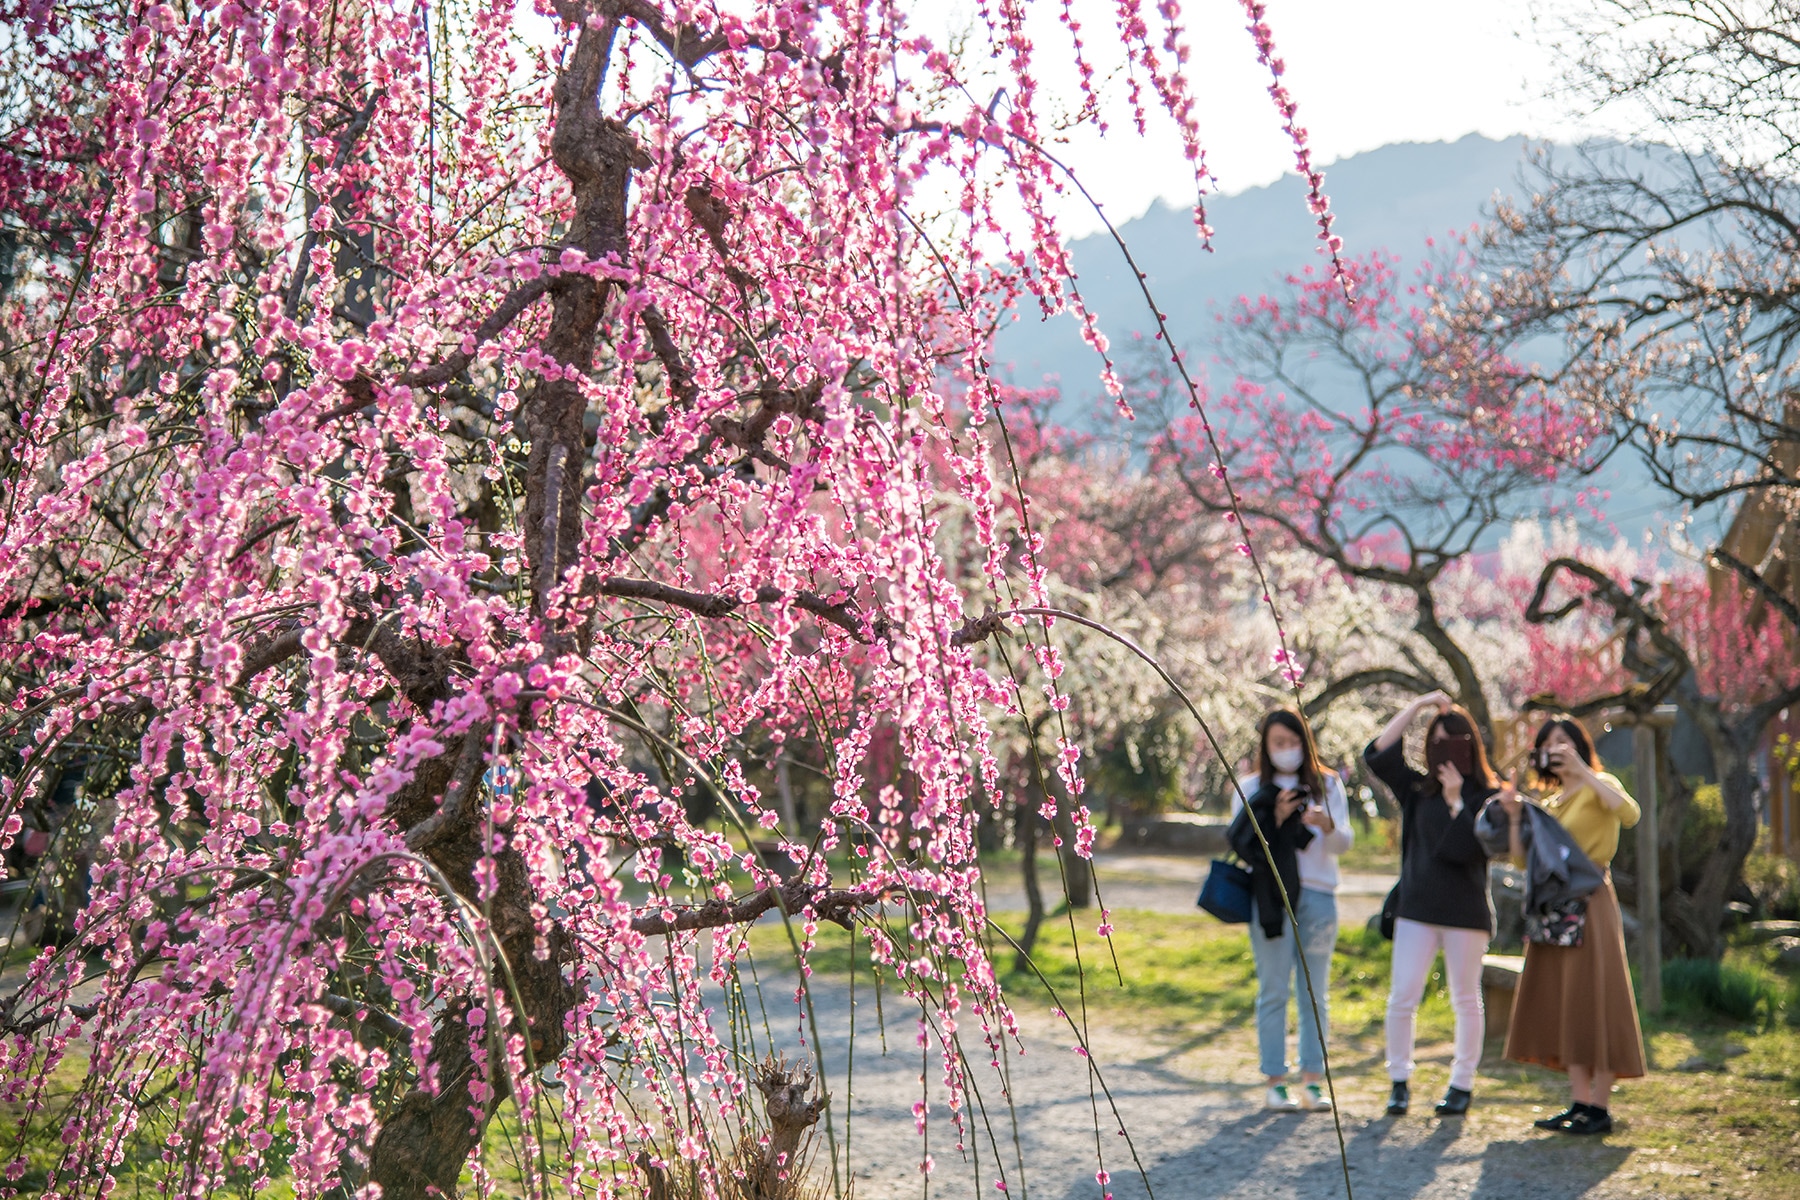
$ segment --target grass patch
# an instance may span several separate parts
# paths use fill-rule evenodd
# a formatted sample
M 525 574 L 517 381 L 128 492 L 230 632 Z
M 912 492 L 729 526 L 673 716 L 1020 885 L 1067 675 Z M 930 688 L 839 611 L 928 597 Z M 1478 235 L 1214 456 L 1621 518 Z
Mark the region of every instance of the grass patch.
M 1399 824 L 1397 820 L 1381 818 L 1371 821 L 1366 828 L 1361 822 L 1354 822 L 1354 841 L 1349 850 L 1338 859 L 1341 870 L 1361 873 L 1398 874 L 1400 861 Z
M 1662 965 L 1662 978 L 1665 1002 L 1671 1009 L 1692 1017 L 1709 1014 L 1746 1024 L 1766 1024 L 1776 1021 L 1787 1004 L 1788 986 L 1759 965 L 1729 959 L 1722 961 L 1707 959 L 1676 959 Z

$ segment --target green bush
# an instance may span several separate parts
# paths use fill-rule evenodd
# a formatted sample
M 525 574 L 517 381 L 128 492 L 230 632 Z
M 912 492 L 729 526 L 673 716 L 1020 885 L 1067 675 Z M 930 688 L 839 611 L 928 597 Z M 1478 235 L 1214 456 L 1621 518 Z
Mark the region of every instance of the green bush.
M 1785 989 L 1765 973 L 1750 967 L 1707 959 L 1675 959 L 1663 964 L 1662 975 L 1665 1000 L 1675 1006 L 1696 1012 L 1711 1012 L 1745 1024 L 1773 1021 L 1785 1005 Z
M 1174 716 L 1161 715 L 1109 743 L 1095 747 L 1086 772 L 1093 793 L 1106 799 L 1109 821 L 1147 817 L 1183 807 L 1183 758 L 1188 742 Z
M 1682 872 L 1681 887 L 1690 889 L 1697 884 L 1707 856 L 1721 841 L 1726 823 L 1720 787 L 1715 782 L 1696 786 L 1683 815 L 1680 842 Z
M 1753 896 L 1756 913 L 1764 919 L 1800 920 L 1800 865 L 1786 857 L 1768 852 L 1768 836 L 1765 828 L 1757 850 L 1746 861 L 1743 868 L 1743 878 Z

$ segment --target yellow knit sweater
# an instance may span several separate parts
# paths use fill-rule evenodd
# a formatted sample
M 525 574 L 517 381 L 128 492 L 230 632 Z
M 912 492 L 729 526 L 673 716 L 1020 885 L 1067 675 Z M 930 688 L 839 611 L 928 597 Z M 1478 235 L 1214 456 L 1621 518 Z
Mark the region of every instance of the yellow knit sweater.
M 1608 809 L 1594 789 L 1585 785 L 1572 792 L 1560 792 L 1542 801 L 1543 807 L 1558 819 L 1587 856 L 1598 866 L 1607 868 L 1617 851 L 1621 829 L 1635 827 L 1641 815 L 1639 805 L 1625 790 L 1616 777 L 1603 772 L 1598 775 L 1610 788 L 1625 797 L 1625 802 L 1617 808 Z

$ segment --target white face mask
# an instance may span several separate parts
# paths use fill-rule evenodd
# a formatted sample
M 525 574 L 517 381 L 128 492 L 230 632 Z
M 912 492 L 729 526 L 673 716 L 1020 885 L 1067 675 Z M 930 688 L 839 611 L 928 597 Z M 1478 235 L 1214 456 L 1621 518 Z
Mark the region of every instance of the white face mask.
M 1278 773 L 1296 773 L 1302 765 L 1303 759 L 1303 750 L 1299 748 L 1288 748 L 1279 750 L 1270 750 L 1269 756 L 1271 764 Z

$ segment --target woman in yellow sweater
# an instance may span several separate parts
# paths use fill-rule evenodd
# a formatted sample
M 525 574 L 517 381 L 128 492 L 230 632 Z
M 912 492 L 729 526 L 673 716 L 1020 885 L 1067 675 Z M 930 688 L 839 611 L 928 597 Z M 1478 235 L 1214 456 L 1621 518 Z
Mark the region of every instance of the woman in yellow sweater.
M 1608 1103 L 1614 1080 L 1644 1075 L 1642 1038 L 1628 966 L 1619 906 L 1608 868 L 1618 848 L 1620 830 L 1636 825 L 1641 811 L 1616 778 L 1602 770 L 1589 734 L 1570 716 L 1549 719 L 1538 733 L 1532 758 L 1535 777 L 1555 792 L 1540 803 L 1557 818 L 1586 855 L 1607 874 L 1604 883 L 1590 897 L 1580 946 L 1528 944 L 1504 1053 L 1508 1060 L 1536 1063 L 1569 1074 L 1573 1102 L 1566 1111 L 1534 1123 L 1542 1129 L 1575 1134 L 1604 1134 L 1612 1129 Z M 1510 820 L 1513 858 L 1522 861 L 1520 838 L 1521 803 L 1509 785 L 1498 799 Z

